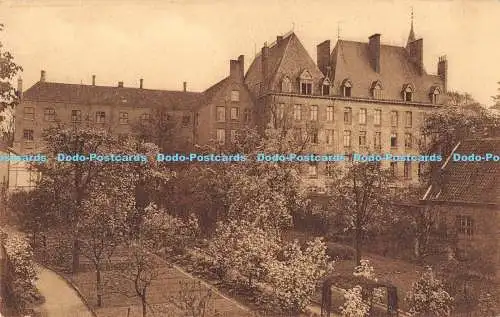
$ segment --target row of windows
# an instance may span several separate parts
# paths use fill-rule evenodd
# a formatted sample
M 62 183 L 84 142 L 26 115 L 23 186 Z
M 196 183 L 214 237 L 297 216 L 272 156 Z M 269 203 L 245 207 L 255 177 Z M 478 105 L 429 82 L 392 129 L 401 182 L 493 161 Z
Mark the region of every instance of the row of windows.
M 405 180 L 411 180 L 413 177 L 413 165 L 411 161 L 407 161 L 403 162 L 403 175 L 402 175 Z M 318 177 L 318 169 L 319 163 L 312 163 L 308 165 L 308 176 L 314 178 Z M 325 163 L 325 172 L 326 176 L 334 177 L 335 169 L 334 167 L 336 163 L 330 162 Z M 392 177 L 396 178 L 400 177 L 398 170 L 398 162 L 390 162 L 390 167 L 389 171 Z M 417 174 L 421 176 L 422 168 L 422 164 L 417 164 L 418 169 Z
M 299 121 L 303 119 L 303 105 L 296 104 L 293 108 L 293 120 Z M 313 105 L 309 107 L 309 115 L 308 117 L 310 121 L 318 121 L 318 114 L 319 110 L 317 105 Z M 344 124 L 352 125 L 352 108 L 348 107 L 344 107 Z M 359 124 L 363 125 L 367 123 L 367 114 L 368 110 L 362 107 L 359 111 Z M 381 125 L 382 119 L 382 109 L 374 109 L 374 125 Z M 413 116 L 411 111 L 405 111 L 405 115 L 404 118 L 406 127 L 412 127 L 413 123 Z M 398 111 L 391 111 L 391 127 L 397 127 L 399 122 L 399 116 Z M 334 121 L 334 106 L 326 106 L 326 121 Z M 285 112 L 285 104 L 282 103 L 277 106 L 276 113 L 277 119 L 283 119 Z
M 56 115 L 54 108 L 45 108 L 44 111 L 44 121 L 55 121 Z M 71 110 L 71 122 L 78 123 L 82 121 L 82 114 L 81 110 Z M 106 123 L 106 112 L 102 111 L 95 111 L 95 123 Z M 24 119 L 33 120 L 34 118 L 34 107 L 24 107 Z M 119 124 L 129 124 L 129 116 L 128 112 L 119 112 Z M 140 118 L 142 122 L 149 121 L 151 117 L 149 113 L 143 113 Z M 182 121 L 183 126 L 187 126 L 191 120 L 189 115 L 185 115 L 187 116 L 183 116 Z M 171 115 L 165 114 L 166 120 L 171 120 Z
M 225 122 L 226 120 L 226 107 L 222 106 L 217 106 L 216 109 L 216 118 L 217 122 Z M 240 108 L 238 107 L 231 107 L 230 110 L 230 120 L 240 120 Z M 251 109 L 246 108 L 248 109 L 244 109 L 244 114 L 243 121 L 247 123 L 251 121 Z

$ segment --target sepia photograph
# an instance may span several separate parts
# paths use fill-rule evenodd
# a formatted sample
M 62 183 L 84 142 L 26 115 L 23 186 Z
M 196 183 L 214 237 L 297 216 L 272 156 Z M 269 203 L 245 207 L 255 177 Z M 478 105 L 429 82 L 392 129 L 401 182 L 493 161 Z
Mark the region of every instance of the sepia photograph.
M 500 4 L 500 0 L 265 0 L 0 0 L 0 317 L 500 317 Z

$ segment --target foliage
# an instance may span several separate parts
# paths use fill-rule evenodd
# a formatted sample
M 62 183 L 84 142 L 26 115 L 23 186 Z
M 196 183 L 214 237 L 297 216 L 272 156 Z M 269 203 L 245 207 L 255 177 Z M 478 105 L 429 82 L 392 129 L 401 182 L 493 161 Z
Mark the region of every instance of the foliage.
M 432 269 L 428 268 L 413 285 L 411 290 L 407 294 L 406 300 L 410 308 L 410 313 L 414 316 L 437 316 L 435 317 L 450 316 L 453 303 L 453 298 L 445 290 L 442 282 L 435 277 Z
M 491 106 L 491 110 L 492 109 L 500 110 L 500 87 L 498 88 L 497 89 L 498 93 L 494 96 L 492 96 L 492 99 L 494 103 L 495 104 Z M 500 81 L 496 83 L 499 85 L 500 85 Z
M 288 313 L 296 313 L 301 311 L 309 304 L 313 294 L 318 284 L 323 277 L 333 271 L 333 262 L 330 262 L 326 253 L 326 245 L 321 239 L 317 238 L 306 243 L 305 249 L 301 249 L 298 241 L 285 245 L 281 256 L 277 259 L 268 263 L 269 274 L 267 279 L 272 287 L 271 297 L 275 299 L 276 303 L 281 310 Z
M 341 316 L 348 317 L 364 317 L 369 315 L 370 306 L 363 300 L 362 295 L 362 287 L 358 285 L 353 288 L 346 290 L 345 295 L 344 293 L 345 302 L 340 308 L 341 312 Z

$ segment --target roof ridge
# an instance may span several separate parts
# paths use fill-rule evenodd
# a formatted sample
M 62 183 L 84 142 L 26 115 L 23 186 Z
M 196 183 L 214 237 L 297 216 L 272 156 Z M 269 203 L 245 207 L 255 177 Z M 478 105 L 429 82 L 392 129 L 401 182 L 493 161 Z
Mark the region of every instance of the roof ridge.
M 124 90 L 134 90 L 143 91 L 162 92 L 177 93 L 175 92 L 181 93 L 202 94 L 202 92 L 192 91 L 175 90 L 163 89 L 153 89 L 149 88 L 131 87 L 122 87 L 103 85 L 80 84 L 73 83 L 51 82 L 43 82 L 37 81 L 34 85 L 27 89 L 28 90 L 36 86 L 44 85 L 48 84 L 57 85 L 61 85 L 77 87 L 85 87 L 106 88 L 110 88 Z

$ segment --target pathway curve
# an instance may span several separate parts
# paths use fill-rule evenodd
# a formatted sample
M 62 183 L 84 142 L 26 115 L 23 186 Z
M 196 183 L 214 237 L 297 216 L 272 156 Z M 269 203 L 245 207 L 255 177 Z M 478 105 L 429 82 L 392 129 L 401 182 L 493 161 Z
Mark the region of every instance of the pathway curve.
M 43 317 L 94 317 L 82 301 L 75 290 L 61 277 L 52 271 L 43 267 L 37 267 L 38 277 L 37 286 L 42 295 L 45 297 L 45 303 L 36 308 L 41 312 Z

